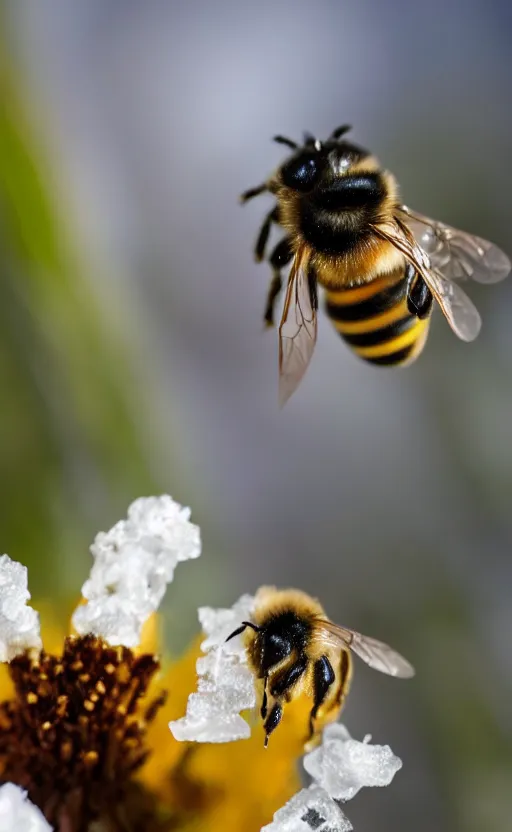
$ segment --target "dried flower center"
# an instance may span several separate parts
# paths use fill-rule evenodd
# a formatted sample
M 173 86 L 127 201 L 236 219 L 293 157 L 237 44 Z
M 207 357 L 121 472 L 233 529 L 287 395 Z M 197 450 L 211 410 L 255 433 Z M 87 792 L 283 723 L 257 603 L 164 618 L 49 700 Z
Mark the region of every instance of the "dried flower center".
M 94 819 L 111 819 L 105 828 L 135 829 L 138 825 L 116 823 L 120 804 L 129 805 L 135 786 L 130 782 L 132 775 L 144 762 L 149 752 L 145 743 L 147 727 L 164 701 L 163 695 L 144 702 L 148 687 L 159 666 L 155 658 L 147 654 L 136 656 L 127 648 L 110 646 L 95 636 L 66 638 L 62 656 L 49 655 L 44 652 L 35 661 L 27 654 L 14 659 L 9 666 L 16 692 L 15 698 L 0 705 L 0 777 L 3 782 L 11 781 L 27 790 L 31 800 L 39 806 L 54 826 L 72 830 L 85 830 Z

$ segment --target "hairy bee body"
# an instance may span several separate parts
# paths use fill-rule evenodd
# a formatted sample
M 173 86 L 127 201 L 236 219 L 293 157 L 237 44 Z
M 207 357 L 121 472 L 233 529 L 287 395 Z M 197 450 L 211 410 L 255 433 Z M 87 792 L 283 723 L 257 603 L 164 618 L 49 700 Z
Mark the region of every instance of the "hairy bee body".
M 317 197 L 307 199 L 288 188 L 278 189 L 280 223 L 288 231 L 295 252 L 303 242 L 311 249 L 308 266 L 311 281 L 325 289 L 325 310 L 345 343 L 361 358 L 378 366 L 407 365 L 417 358 L 424 346 L 428 332 L 431 304 L 420 319 L 407 302 L 412 275 L 405 257 L 387 241 L 378 237 L 373 230 L 372 223 L 389 214 L 398 201 L 398 187 L 392 174 L 381 169 L 376 158 L 357 147 L 349 177 L 335 174 Z
M 309 733 L 309 744 L 314 746 L 319 729 L 338 717 L 349 690 L 352 673 L 352 661 L 349 650 L 319 643 L 314 640 L 315 620 L 326 615 L 318 601 L 298 590 L 286 590 L 278 591 L 271 589 L 257 608 L 254 621 L 266 635 L 262 640 L 254 630 L 246 631 L 246 642 L 249 665 L 262 684 L 262 703 L 267 689 L 267 698 L 265 716 L 271 715 L 266 729 L 272 729 L 281 705 L 279 701 L 282 696 L 286 702 L 303 693 L 309 695 L 313 702 Z M 279 660 L 284 645 L 294 645 L 291 652 Z
M 335 328 L 348 346 L 361 358 L 377 366 L 396 366 L 409 364 L 419 355 L 426 341 L 429 327 L 431 310 L 421 319 L 410 311 L 407 300 L 409 279 L 402 268 L 390 275 L 378 277 L 368 283 L 348 289 L 327 289 L 325 295 L 325 309 Z
M 406 660 L 383 643 L 332 623 L 318 601 L 305 593 L 294 589 L 278 590 L 273 587 L 262 587 L 258 592 L 252 621 L 244 621 L 228 638 L 243 634 L 248 664 L 256 680 L 267 745 L 269 735 L 279 726 L 285 705 L 304 693 L 312 700 L 306 750 L 317 744 L 324 726 L 337 719 L 349 690 L 352 676 L 352 649 L 371 666 L 390 675 L 408 677 L 415 672 Z
M 266 192 L 277 200 L 262 225 L 255 247 L 256 261 L 264 260 L 272 224 L 280 224 L 285 233 L 268 258 L 274 274 L 268 292 L 264 318 L 268 327 L 274 323 L 274 306 L 283 287 L 282 270 L 291 263 L 279 333 L 280 398 L 283 403 L 298 387 L 313 354 L 317 330 L 318 286 L 325 291 L 327 314 L 348 346 L 361 358 L 377 366 L 407 366 L 417 358 L 425 345 L 434 299 L 457 336 L 467 342 L 477 337 L 482 320 L 472 302 L 455 281 L 470 278 L 482 283 L 498 282 L 508 275 L 511 265 L 507 256 L 490 242 L 409 210 L 399 199 L 397 181 L 370 152 L 344 139 L 348 126 L 337 128 L 325 142 L 306 134 L 303 145 L 278 135 L 275 140 L 294 151 L 266 182 L 241 194 L 244 202 Z

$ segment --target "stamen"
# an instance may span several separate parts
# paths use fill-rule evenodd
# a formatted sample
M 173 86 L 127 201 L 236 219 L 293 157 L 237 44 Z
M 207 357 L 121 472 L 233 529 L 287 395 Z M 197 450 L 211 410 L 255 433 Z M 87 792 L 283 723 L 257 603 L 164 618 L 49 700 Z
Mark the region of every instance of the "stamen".
M 44 809 L 48 820 L 53 824 L 73 831 L 87 828 L 85 820 L 97 817 L 111 818 L 122 804 L 133 773 L 140 768 L 149 751 L 146 740 L 148 726 L 163 703 L 163 695 L 148 696 L 148 688 L 159 668 L 155 658 L 147 654 L 136 656 L 125 647 L 110 647 L 96 636 L 66 638 L 62 658 L 42 652 L 36 662 L 25 655 L 14 658 L 9 667 L 16 693 L 14 698 L 0 704 L 0 773 L 3 779 L 27 789 L 30 799 Z

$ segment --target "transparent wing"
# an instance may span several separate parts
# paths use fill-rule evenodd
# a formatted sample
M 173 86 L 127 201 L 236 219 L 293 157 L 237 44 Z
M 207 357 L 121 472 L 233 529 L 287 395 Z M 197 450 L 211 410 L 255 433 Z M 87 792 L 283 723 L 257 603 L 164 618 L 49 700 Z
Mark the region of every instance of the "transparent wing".
M 305 249 L 300 249 L 295 256 L 289 275 L 284 307 L 279 329 L 279 399 L 282 407 L 297 388 L 305 373 L 312 357 L 317 337 L 317 316 L 308 278 L 308 255 Z
M 407 260 L 412 263 L 418 274 L 426 281 L 454 333 L 461 339 L 465 341 L 473 341 L 477 336 L 481 327 L 481 319 L 478 311 L 469 297 L 458 285 L 444 276 L 439 269 L 433 268 L 430 257 L 415 239 L 412 232 L 406 224 L 397 216 L 394 220 L 381 223 L 373 226 L 374 231 L 392 244 L 403 253 Z
M 388 675 L 401 678 L 409 678 L 415 675 L 414 668 L 405 658 L 386 644 L 370 637 L 365 636 L 355 631 L 335 624 L 327 620 L 319 620 L 317 628 L 320 632 L 318 637 L 329 642 L 335 647 L 348 647 L 372 668 Z
M 439 270 L 446 279 L 453 280 L 470 279 L 482 283 L 494 283 L 503 280 L 510 273 L 511 263 L 508 257 L 495 245 L 481 238 L 459 230 L 410 210 L 402 205 L 401 212 L 405 221 L 419 244 L 429 256 L 433 268 Z
M 430 270 L 425 280 L 435 298 L 439 304 L 451 328 L 460 339 L 469 342 L 473 340 L 478 336 L 481 326 L 481 317 L 475 306 L 466 293 L 455 283 L 445 278 L 439 270 Z

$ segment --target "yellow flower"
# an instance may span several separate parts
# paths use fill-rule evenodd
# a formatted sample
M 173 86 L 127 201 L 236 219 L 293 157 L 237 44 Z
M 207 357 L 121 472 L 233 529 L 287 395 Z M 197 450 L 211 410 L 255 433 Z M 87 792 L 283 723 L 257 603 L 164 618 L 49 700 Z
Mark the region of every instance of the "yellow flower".
M 310 705 L 304 700 L 291 704 L 268 750 L 263 747 L 264 735 L 260 724 L 255 725 L 250 740 L 216 745 L 176 742 L 166 726 L 185 712 L 187 698 L 195 684 L 200 640 L 196 640 L 182 658 L 170 665 L 161 677 L 156 672 L 158 665 L 152 654 L 110 647 L 94 637 L 70 638 L 60 642 L 65 646 L 32 662 L 26 655 L 0 667 L 0 779 L 21 785 L 56 828 L 79 829 L 84 817 L 108 819 L 107 829 L 187 829 L 258 831 L 300 787 L 296 763 L 303 750 L 304 730 Z M 75 695 L 78 707 L 74 715 L 61 708 Z M 47 627 L 49 643 L 58 644 L 58 627 Z M 131 814 L 128 827 L 121 824 L 128 808 Z M 127 707 L 127 697 L 137 706 L 132 710 Z M 59 801 L 58 792 L 70 797 Z M 108 692 L 104 687 L 104 679 L 109 680 Z
M 297 763 L 303 752 L 305 732 L 311 704 L 304 697 L 289 706 L 281 726 L 268 748 L 264 749 L 264 732 L 259 721 L 252 726 L 252 734 L 249 739 L 231 743 L 189 743 L 176 741 L 167 729 L 168 722 L 180 718 L 185 712 L 188 697 L 196 683 L 196 661 L 201 656 L 198 639 L 181 660 L 169 667 L 161 685 L 171 693 L 148 730 L 148 744 L 155 750 L 139 773 L 139 780 L 154 792 L 162 802 L 179 809 L 185 828 L 224 832 L 231 830 L 258 832 L 262 826 L 271 821 L 273 815 L 297 790 L 300 784 Z
M 79 605 L 73 617 L 75 633 L 64 637 L 47 613 L 43 618 L 44 632 L 40 639 L 36 613 L 27 605 L 26 570 L 6 557 L 0 560 L 0 652 L 10 663 L 0 665 L 0 781 L 21 786 L 56 831 L 63 832 L 166 832 L 172 830 L 192 830 L 257 832 L 299 787 L 296 762 L 302 753 L 308 703 L 299 701 L 287 710 L 283 724 L 267 750 L 263 746 L 263 730 L 256 724 L 251 738 L 236 743 L 212 744 L 177 742 L 167 724 L 185 714 L 188 697 L 196 682 L 196 663 L 201 653 L 198 639 L 181 659 L 161 669 L 155 652 L 158 623 L 155 610 L 177 562 L 199 554 L 198 532 L 176 504 L 140 502 L 130 509 L 128 519 L 97 539 L 91 550 L 96 560 L 89 580 L 83 587 L 86 603 Z M 14 613 L 3 595 L 3 568 L 11 581 L 17 580 L 14 596 L 22 598 Z M 118 568 L 121 556 L 132 562 L 133 570 Z M 148 556 L 147 572 L 141 572 L 142 548 Z
M 146 730 L 162 700 L 147 699 L 148 686 L 158 667 L 156 659 L 147 653 L 137 657 L 128 647 L 111 647 L 95 635 L 66 638 L 61 656 L 42 651 L 36 659 L 28 653 L 15 657 L 8 666 L 15 688 L 15 695 L 0 705 L 0 776 L 4 782 L 11 782 L 27 790 L 31 801 L 41 809 L 49 822 L 58 829 L 81 830 L 99 818 L 111 829 L 122 829 L 129 798 L 134 819 L 133 829 L 141 828 L 147 813 L 148 828 L 158 828 L 152 812 L 147 812 L 143 796 L 133 801 L 132 777 L 134 773 L 143 763 L 147 754 Z

